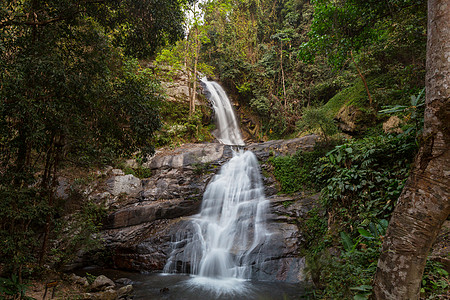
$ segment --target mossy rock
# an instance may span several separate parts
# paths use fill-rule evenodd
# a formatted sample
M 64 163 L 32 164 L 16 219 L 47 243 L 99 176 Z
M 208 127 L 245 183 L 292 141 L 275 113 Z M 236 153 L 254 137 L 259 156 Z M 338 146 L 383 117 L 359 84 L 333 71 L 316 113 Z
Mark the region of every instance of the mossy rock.
M 334 119 L 340 111 L 342 107 L 352 105 L 356 107 L 363 107 L 368 106 L 368 99 L 366 90 L 362 81 L 359 79 L 354 82 L 353 85 L 343 90 L 337 94 L 326 103 L 321 109 L 330 117 Z
M 344 105 L 339 111 L 334 119 L 338 122 L 339 129 L 344 132 L 353 135 L 358 134 L 365 131 L 369 127 L 375 124 L 376 117 L 372 110 L 362 109 L 354 105 Z

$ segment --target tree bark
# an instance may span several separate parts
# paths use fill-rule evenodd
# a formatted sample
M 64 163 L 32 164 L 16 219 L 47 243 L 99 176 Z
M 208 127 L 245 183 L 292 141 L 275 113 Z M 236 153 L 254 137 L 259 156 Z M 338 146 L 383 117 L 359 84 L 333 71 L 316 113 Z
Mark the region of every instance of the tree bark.
M 399 198 L 390 222 L 383 245 L 375 277 L 372 299 L 383 299 L 408 300 L 419 299 L 421 281 L 427 257 L 434 241 L 443 223 L 448 217 L 450 213 L 450 129 L 449 125 L 450 115 L 450 15 L 447 11 L 450 7 L 450 0 L 428 0 L 428 32 L 427 53 L 426 104 L 424 120 L 424 130 L 421 145 L 409 178 Z
M 197 85 L 197 69 L 199 56 L 200 44 L 200 39 L 198 29 L 196 26 L 195 46 L 194 61 L 193 82 L 193 88 L 191 101 L 190 106 L 190 115 L 193 115 L 195 112 L 195 106 L 197 91 L 196 93 Z
M 362 80 L 366 90 L 368 96 L 369 102 L 370 107 L 372 107 L 372 103 L 373 103 L 371 94 L 369 89 L 368 86 L 367 82 L 364 76 L 356 63 L 355 59 L 354 61 L 353 53 L 351 51 L 351 58 L 356 68 L 359 75 Z

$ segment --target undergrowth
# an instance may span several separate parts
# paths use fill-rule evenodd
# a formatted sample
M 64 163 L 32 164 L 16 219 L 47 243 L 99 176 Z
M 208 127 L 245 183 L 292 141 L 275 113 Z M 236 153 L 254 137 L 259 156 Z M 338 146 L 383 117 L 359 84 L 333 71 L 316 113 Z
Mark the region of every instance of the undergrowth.
M 321 145 L 313 152 L 299 152 L 292 156 L 276 157 L 270 160 L 274 167 L 274 173 L 283 193 L 291 193 L 304 189 L 314 189 L 321 192 L 320 206 L 308 212 L 307 216 L 299 221 L 304 233 L 304 246 L 303 253 L 307 258 L 307 271 L 316 288 L 314 292 L 316 299 L 367 299 L 372 289 L 371 285 L 386 228 L 391 214 L 409 173 L 409 168 L 417 149 L 414 133 L 408 132 L 403 134 L 394 135 L 378 134 L 327 148 Z

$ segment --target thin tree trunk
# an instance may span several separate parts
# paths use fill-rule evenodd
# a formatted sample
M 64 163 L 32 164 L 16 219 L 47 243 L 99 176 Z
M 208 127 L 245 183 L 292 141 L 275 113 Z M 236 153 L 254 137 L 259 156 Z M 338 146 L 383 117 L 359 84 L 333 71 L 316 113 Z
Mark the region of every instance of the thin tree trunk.
M 280 56 L 281 65 L 282 79 L 283 90 L 284 98 L 284 107 L 286 111 L 287 104 L 286 93 L 285 82 L 285 78 L 283 66 L 283 42 L 281 39 Z
M 196 94 L 197 82 L 197 70 L 199 55 L 199 50 L 200 46 L 198 29 L 196 26 L 195 46 L 194 68 L 193 77 L 193 88 L 190 108 L 190 115 L 192 115 L 195 111 Z
M 379 260 L 374 282 L 372 299 L 381 299 L 410 300 L 419 299 L 421 281 L 427 257 L 434 241 L 443 223 L 448 217 L 450 213 L 450 178 L 448 174 L 450 167 L 450 129 L 447 124 L 450 119 L 450 43 L 450 15 L 447 10 L 450 5 L 450 0 L 428 0 L 428 33 L 427 56 L 426 95 L 426 105 L 424 121 L 424 130 L 421 145 L 409 178 L 395 208 L 394 212 L 391 218 Z
M 367 82 L 365 78 L 355 61 L 353 55 L 352 51 L 351 53 L 351 58 L 356 68 L 359 75 L 362 80 L 366 90 L 368 96 L 369 102 L 370 107 L 372 107 L 372 97 L 370 92 L 368 86 Z

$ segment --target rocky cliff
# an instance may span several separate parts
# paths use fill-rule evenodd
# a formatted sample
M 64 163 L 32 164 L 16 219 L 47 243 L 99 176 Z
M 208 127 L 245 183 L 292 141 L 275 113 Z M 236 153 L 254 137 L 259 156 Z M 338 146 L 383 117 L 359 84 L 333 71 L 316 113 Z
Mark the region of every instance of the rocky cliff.
M 230 146 L 213 143 L 207 144 L 187 144 L 173 150 L 159 150 L 144 166 L 153 170 L 150 178 L 140 179 L 132 175 L 126 175 L 120 170 L 109 170 L 105 182 L 91 189 L 89 197 L 99 203 L 104 203 L 108 208 L 109 214 L 102 234 L 106 247 L 112 254 L 114 268 L 141 271 L 162 271 L 172 249 L 171 242 L 177 234 L 189 230 L 187 225 L 189 217 L 199 211 L 205 187 L 222 165 L 232 157 L 233 152 Z M 301 194 L 286 196 L 277 195 L 279 190 L 277 182 L 270 174 L 272 166 L 266 162 L 270 156 L 292 154 L 299 149 L 307 151 L 313 149 L 317 136 L 307 136 L 302 138 L 284 141 L 284 140 L 248 145 L 246 148 L 253 151 L 259 159 L 264 176 L 265 193 L 271 204 L 270 214 L 268 218 L 269 228 L 271 232 L 270 241 L 262 251 L 267 251 L 267 258 L 258 274 L 258 279 L 262 280 L 296 282 L 303 280 L 304 259 L 298 255 L 303 237 L 298 227 L 298 221 L 316 202 L 317 196 Z

